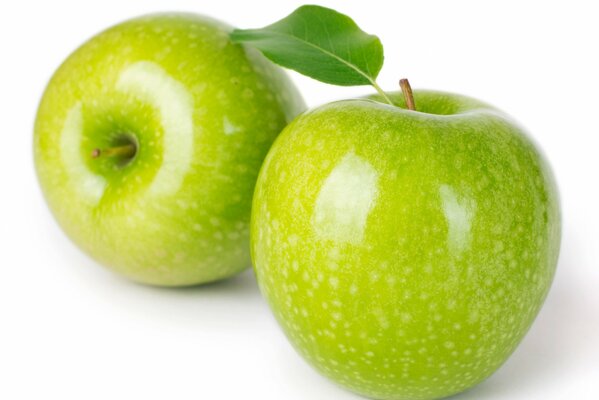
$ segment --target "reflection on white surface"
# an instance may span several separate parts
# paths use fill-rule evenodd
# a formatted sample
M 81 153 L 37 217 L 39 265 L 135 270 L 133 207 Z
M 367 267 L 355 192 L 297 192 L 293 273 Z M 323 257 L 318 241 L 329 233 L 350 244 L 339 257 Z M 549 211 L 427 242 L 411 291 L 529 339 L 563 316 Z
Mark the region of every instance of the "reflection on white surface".
M 458 195 L 453 188 L 447 185 L 441 185 L 439 191 L 441 198 L 442 206 L 448 225 L 448 247 L 454 255 L 459 255 L 468 248 L 471 238 L 471 226 L 476 207 L 474 200 Z
M 71 186 L 81 194 L 81 199 L 93 205 L 99 202 L 104 192 L 106 185 L 105 179 L 101 176 L 93 173 L 87 168 L 81 152 L 81 142 L 83 126 L 82 104 L 79 102 L 69 110 L 62 130 L 60 136 L 61 156 L 62 162 L 65 166 L 64 170 L 68 172 L 70 181 L 73 181 Z
M 156 108 L 159 113 L 164 132 L 163 143 L 163 158 L 162 165 L 150 186 L 150 194 L 169 194 L 177 191 L 182 183 L 185 171 L 189 168 L 192 160 L 193 144 L 193 98 L 182 83 L 176 80 L 157 64 L 147 61 L 141 61 L 131 65 L 122 72 L 117 83 L 117 89 L 132 95 Z
M 378 192 L 377 184 L 378 174 L 369 162 L 353 153 L 348 153 L 335 167 L 325 181 L 318 195 L 312 221 L 315 232 L 320 238 L 355 244 L 362 242 L 369 212 L 373 208 Z

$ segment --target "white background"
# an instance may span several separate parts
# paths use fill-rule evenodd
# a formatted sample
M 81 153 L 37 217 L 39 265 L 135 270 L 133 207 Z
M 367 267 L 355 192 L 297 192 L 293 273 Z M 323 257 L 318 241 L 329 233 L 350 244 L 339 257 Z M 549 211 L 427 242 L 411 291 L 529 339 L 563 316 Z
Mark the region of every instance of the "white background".
M 182 290 L 148 288 L 124 281 L 92 262 L 67 240 L 48 213 L 35 178 L 32 160 L 32 126 L 38 100 L 51 73 L 67 55 L 91 35 L 123 19 L 154 11 L 181 10 L 204 13 L 241 27 L 260 27 L 283 17 L 302 3 L 293 1 L 176 1 L 0 1 L 0 399 L 358 399 L 319 376 L 296 355 L 280 332 L 259 292 L 250 271 L 226 282 Z M 543 310 L 518 350 L 492 378 L 456 399 L 599 399 L 599 188 L 599 138 L 599 26 L 594 1 L 359 1 L 320 1 L 353 17 L 365 31 L 378 34 L 386 48 L 386 62 L 378 82 L 386 89 L 395 89 L 398 78 L 408 76 L 414 87 L 454 91 L 477 97 L 503 108 L 527 126 L 552 163 L 561 189 L 564 228 L 561 255 L 556 279 Z M 292 74 L 311 107 L 336 99 L 369 93 L 370 89 L 332 87 Z

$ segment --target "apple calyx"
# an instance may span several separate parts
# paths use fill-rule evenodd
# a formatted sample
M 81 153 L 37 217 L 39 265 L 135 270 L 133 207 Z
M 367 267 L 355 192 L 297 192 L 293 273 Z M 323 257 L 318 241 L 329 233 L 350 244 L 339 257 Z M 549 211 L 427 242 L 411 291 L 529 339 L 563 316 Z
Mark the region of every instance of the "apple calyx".
M 411 86 L 408 80 L 409 79 L 404 78 L 400 79 L 399 83 L 400 87 L 405 99 L 406 105 L 409 110 L 415 111 L 416 109 L 412 90 Z
M 120 157 L 130 159 L 136 154 L 137 150 L 137 146 L 132 143 L 127 144 L 104 149 L 96 148 L 91 152 L 91 157 L 95 159 L 102 157 Z

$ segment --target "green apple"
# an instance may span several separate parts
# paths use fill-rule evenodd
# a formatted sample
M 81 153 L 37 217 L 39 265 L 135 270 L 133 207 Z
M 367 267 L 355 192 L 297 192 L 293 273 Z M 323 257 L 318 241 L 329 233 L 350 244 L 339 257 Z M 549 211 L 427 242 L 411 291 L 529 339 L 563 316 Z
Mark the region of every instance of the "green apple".
M 477 100 L 453 94 L 419 90 L 415 94 L 417 111 L 406 110 L 400 94 L 389 94 L 401 108 L 368 99 L 340 101 L 314 109 L 296 118 L 275 141 L 261 170 L 254 197 L 251 228 L 252 255 L 259 284 L 276 317 L 292 344 L 316 369 L 344 387 L 375 399 L 436 399 L 460 392 L 487 378 L 509 357 L 530 327 L 548 292 L 555 270 L 560 241 L 560 218 L 556 186 L 548 164 L 521 128 L 505 114 Z
M 286 124 L 304 108 L 302 100 L 284 73 L 256 51 L 230 42 L 229 27 L 212 19 L 189 14 L 155 14 L 124 22 L 94 37 L 72 54 L 54 74 L 41 100 L 35 125 L 34 148 L 37 174 L 49 207 L 62 228 L 77 245 L 99 262 L 139 282 L 158 285 L 189 285 L 225 278 L 249 266 L 249 224 L 252 194 L 260 166 L 271 144 Z

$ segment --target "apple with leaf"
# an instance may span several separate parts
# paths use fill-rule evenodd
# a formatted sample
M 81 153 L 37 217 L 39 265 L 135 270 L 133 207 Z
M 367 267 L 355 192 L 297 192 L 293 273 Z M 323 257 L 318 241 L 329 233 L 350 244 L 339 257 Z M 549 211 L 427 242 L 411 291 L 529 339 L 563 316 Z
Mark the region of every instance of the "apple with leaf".
M 235 30 L 232 39 L 258 48 L 272 61 L 327 83 L 342 85 L 373 85 L 378 93 L 366 98 L 338 101 L 312 109 L 295 118 L 275 141 L 261 169 L 254 195 L 251 228 L 252 257 L 259 285 L 290 342 L 309 363 L 338 384 L 375 399 L 438 399 L 466 390 L 490 376 L 516 348 L 537 315 L 553 279 L 560 245 L 560 215 L 556 183 L 546 160 L 524 130 L 507 114 L 473 98 L 445 92 L 411 89 L 407 80 L 401 80 L 402 92 L 384 92 L 374 81 L 383 63 L 383 48 L 378 38 L 362 32 L 349 17 L 323 7 L 303 6 L 281 21 L 261 29 Z

